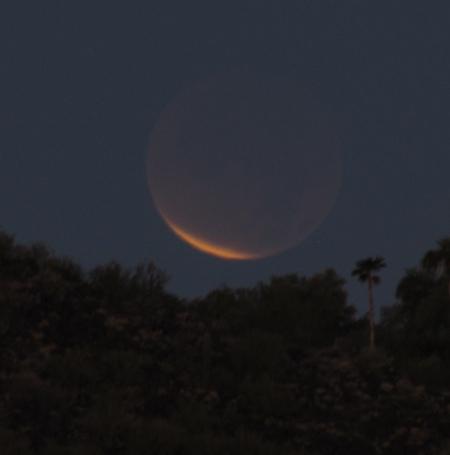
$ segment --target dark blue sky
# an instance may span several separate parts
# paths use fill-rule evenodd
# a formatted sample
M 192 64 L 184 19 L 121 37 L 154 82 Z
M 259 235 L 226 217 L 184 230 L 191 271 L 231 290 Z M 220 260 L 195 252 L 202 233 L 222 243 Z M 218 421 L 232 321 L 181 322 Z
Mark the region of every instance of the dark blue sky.
M 150 258 L 172 276 L 170 289 L 183 296 L 199 295 L 220 284 L 251 285 L 274 274 L 296 272 L 310 274 L 330 265 L 350 281 L 350 301 L 364 310 L 366 290 L 349 278 L 355 261 L 369 255 L 384 255 L 389 267 L 383 272 L 384 282 L 377 291 L 377 304 L 392 304 L 394 287 L 406 267 L 412 266 L 437 239 L 450 234 L 450 3 L 443 1 L 364 2 L 356 1 L 314 1 L 258 2 L 210 2 L 207 6 L 189 2 L 4 2 L 0 8 L 0 225 L 20 241 L 46 241 L 59 253 L 71 256 L 88 267 L 113 259 L 128 265 Z M 253 262 L 224 262 L 193 250 L 169 232 L 151 204 L 144 171 L 150 132 L 162 109 L 185 87 L 210 75 L 239 66 L 283 72 L 322 93 L 338 121 L 344 159 L 344 183 L 337 202 L 324 224 L 300 246 L 276 257 Z

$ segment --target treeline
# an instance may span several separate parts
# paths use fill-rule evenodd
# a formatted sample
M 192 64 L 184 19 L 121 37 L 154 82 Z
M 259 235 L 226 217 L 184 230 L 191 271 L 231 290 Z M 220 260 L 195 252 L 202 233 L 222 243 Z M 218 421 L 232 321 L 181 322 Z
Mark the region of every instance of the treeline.
M 383 308 L 381 321 L 371 328 L 367 317 L 358 318 L 354 308 L 348 304 L 344 281 L 332 268 L 308 277 L 296 275 L 274 276 L 268 281 L 246 289 L 221 288 L 193 301 L 182 300 L 166 291 L 167 275 L 150 262 L 128 270 L 115 262 L 86 271 L 70 259 L 57 257 L 44 244 L 20 245 L 8 234 L 0 232 L 0 451 L 1 455 L 148 454 L 154 455 L 297 454 L 412 454 L 450 454 L 450 262 L 446 258 L 448 242 L 442 240 L 436 249 L 426 253 L 418 267 L 408 270 L 397 288 L 396 304 Z M 369 284 L 381 268 L 366 260 L 358 263 L 354 274 Z M 372 265 L 371 278 L 364 274 L 364 266 Z

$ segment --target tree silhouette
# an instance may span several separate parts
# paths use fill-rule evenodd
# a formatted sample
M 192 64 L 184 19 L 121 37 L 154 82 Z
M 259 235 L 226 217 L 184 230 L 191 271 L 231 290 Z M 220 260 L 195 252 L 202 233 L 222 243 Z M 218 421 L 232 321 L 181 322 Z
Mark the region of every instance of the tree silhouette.
M 70 259 L 58 256 L 43 244 L 21 245 L 0 230 L 0 455 L 92 455 L 96 454 L 215 455 L 235 454 L 276 455 L 345 453 L 374 455 L 406 452 L 410 455 L 448 453 L 450 420 L 450 309 L 444 263 L 429 271 L 422 267 L 408 269 L 397 287 L 396 304 L 385 310 L 380 321 L 378 345 L 384 348 L 374 355 L 366 352 L 366 320 L 354 320 L 354 308 L 348 303 L 344 280 L 331 268 L 307 277 L 296 274 L 278 275 L 247 288 L 221 287 L 202 297 L 180 299 L 164 288 L 168 277 L 150 261 L 128 269 L 115 261 L 87 271 Z M 370 313 L 373 327 L 372 286 L 380 281 L 377 272 L 384 264 L 383 258 L 367 258 L 357 263 L 354 274 L 370 285 Z
M 369 257 L 357 262 L 355 267 L 352 272 L 352 276 L 357 276 L 359 281 L 368 283 L 368 308 L 369 330 L 369 344 L 370 350 L 374 350 L 375 346 L 375 332 L 374 311 L 373 290 L 373 286 L 380 283 L 381 279 L 376 273 L 377 272 L 386 266 L 384 258 L 378 256 L 376 257 Z
M 448 293 L 450 299 L 450 237 L 446 237 L 438 241 L 438 248 L 433 250 L 428 251 L 425 255 L 422 260 L 422 267 L 426 270 L 434 273 L 437 277 L 445 279 L 447 281 Z

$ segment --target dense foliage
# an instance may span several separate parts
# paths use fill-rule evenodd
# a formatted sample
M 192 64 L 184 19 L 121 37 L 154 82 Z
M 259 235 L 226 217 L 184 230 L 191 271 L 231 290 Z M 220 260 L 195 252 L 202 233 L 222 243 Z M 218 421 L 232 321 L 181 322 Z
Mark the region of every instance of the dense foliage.
M 0 446 L 2 455 L 148 454 L 157 455 L 243 454 L 248 455 L 281 454 L 440 454 L 450 454 L 450 334 L 450 305 L 447 274 L 428 265 L 409 270 L 399 285 L 396 304 L 385 309 L 377 331 L 378 349 L 368 352 L 368 326 L 366 318 L 358 319 L 347 301 L 344 281 L 331 269 L 309 277 L 295 275 L 279 276 L 249 289 L 221 288 L 195 301 L 183 301 L 165 291 L 167 276 L 150 263 L 128 270 L 114 262 L 86 272 L 71 260 L 57 257 L 43 245 L 21 246 L 5 233 L 0 233 Z

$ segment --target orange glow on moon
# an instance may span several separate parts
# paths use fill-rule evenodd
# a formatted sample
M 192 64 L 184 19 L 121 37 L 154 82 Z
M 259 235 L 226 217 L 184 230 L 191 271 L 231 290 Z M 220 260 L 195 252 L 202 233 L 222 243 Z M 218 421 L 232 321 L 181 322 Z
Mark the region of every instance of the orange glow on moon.
M 250 260 L 259 258 L 260 256 L 253 254 L 235 250 L 233 249 L 219 246 L 204 240 L 197 236 L 189 233 L 182 229 L 174 223 L 168 220 L 167 217 L 163 217 L 167 224 L 176 235 L 191 246 L 203 252 L 217 257 L 222 259 L 231 260 Z

